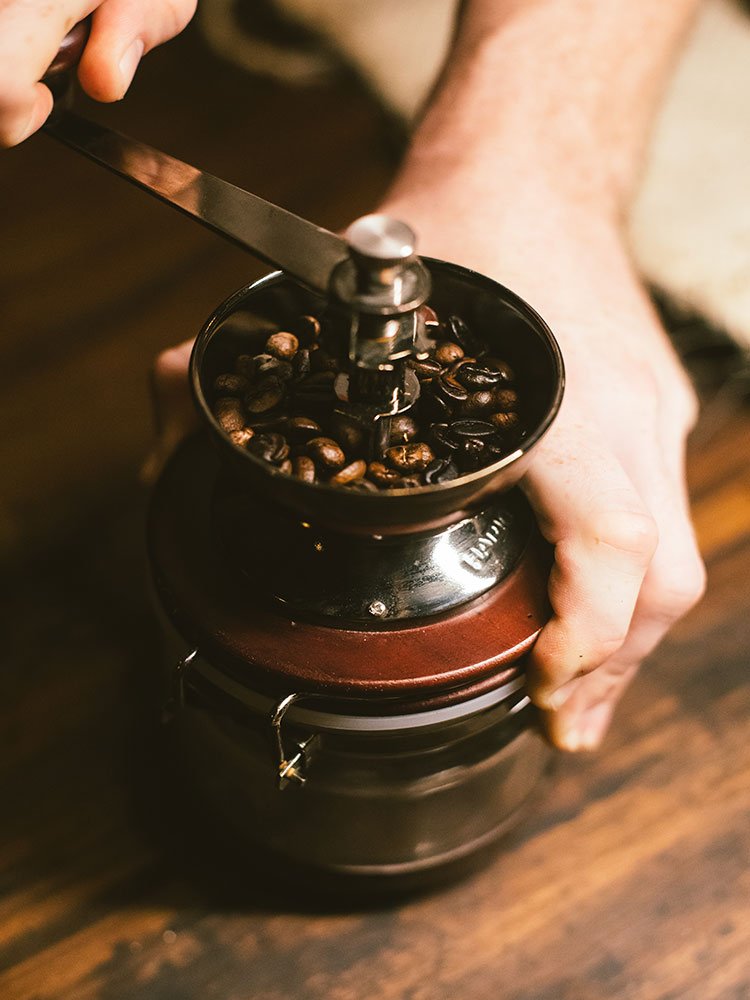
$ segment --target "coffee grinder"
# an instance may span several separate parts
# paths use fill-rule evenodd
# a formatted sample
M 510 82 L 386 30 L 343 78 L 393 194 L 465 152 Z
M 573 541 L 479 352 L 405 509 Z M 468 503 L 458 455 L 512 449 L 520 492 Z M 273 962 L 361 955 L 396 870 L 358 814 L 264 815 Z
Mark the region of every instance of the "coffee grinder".
M 154 587 L 169 649 L 165 718 L 181 775 L 205 803 L 216 827 L 231 829 L 248 852 L 263 850 L 285 865 L 329 875 L 385 880 L 449 869 L 491 845 L 519 816 L 550 759 L 524 688 L 524 659 L 549 614 L 545 589 L 552 557 L 516 484 L 560 406 L 564 380 L 562 357 L 553 335 L 538 314 L 510 290 L 482 275 L 445 261 L 417 257 L 414 235 L 406 224 L 380 215 L 360 218 L 342 239 L 178 160 L 61 110 L 47 132 L 281 269 L 234 293 L 209 318 L 196 339 L 188 377 L 204 429 L 177 449 L 154 489 L 148 523 L 148 546 Z M 494 463 L 440 484 L 362 493 L 290 476 L 233 443 L 211 412 L 213 380 L 268 329 L 292 329 L 302 315 L 321 317 L 337 339 L 344 369 L 336 380 L 337 405 L 366 434 L 370 456 L 379 456 L 388 440 L 390 421 L 414 407 L 420 388 L 407 362 L 426 350 L 425 304 L 439 316 L 458 314 L 496 354 L 508 359 L 524 389 L 526 434 L 515 449 Z

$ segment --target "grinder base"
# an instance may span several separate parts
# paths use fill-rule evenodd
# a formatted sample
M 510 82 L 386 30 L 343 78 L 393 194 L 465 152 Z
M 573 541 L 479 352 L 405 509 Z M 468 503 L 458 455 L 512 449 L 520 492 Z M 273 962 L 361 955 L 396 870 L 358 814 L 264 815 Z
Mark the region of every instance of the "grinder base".
M 255 582 L 229 562 L 212 517 L 219 463 L 204 436 L 187 441 L 170 462 L 155 490 L 149 518 L 149 544 L 154 580 L 176 661 L 195 651 L 180 675 L 179 710 L 172 726 L 181 774 L 198 789 L 218 825 L 238 833 L 249 851 L 261 849 L 311 870 L 365 878 L 418 879 L 485 850 L 516 820 L 547 765 L 551 754 L 534 727 L 534 713 L 522 691 L 523 659 L 547 617 L 546 582 L 551 554 L 535 531 L 528 532 L 514 567 L 500 585 L 450 613 L 379 630 L 325 625 L 289 617 L 262 594 L 263 566 L 258 566 Z M 275 732 L 271 721 L 291 693 L 299 697 Z

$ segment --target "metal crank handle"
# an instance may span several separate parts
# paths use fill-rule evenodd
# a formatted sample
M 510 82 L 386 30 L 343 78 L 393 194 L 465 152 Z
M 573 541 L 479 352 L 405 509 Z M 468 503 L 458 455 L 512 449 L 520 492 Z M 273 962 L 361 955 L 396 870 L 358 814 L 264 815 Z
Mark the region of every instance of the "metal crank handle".
M 63 95 L 42 131 L 156 197 L 269 264 L 282 270 L 311 289 L 328 295 L 332 271 L 349 258 L 349 246 L 342 238 L 267 201 L 153 148 L 75 114 L 65 107 L 72 71 L 83 51 L 88 34 L 87 22 L 82 22 L 67 36 L 43 80 L 58 95 Z

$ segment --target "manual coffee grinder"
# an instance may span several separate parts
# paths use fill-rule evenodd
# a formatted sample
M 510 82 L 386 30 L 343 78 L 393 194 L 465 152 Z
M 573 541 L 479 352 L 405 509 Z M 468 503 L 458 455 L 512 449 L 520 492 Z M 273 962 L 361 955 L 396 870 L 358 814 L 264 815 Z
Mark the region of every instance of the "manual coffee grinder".
M 378 881 L 419 878 L 460 864 L 492 844 L 520 815 L 550 758 L 524 689 L 524 659 L 549 614 L 545 590 L 552 557 L 516 484 L 560 406 L 564 380 L 561 354 L 550 330 L 536 312 L 506 287 L 458 265 L 418 256 L 410 227 L 383 216 L 365 216 L 339 237 L 169 156 L 61 110 L 46 128 L 47 132 L 281 269 L 234 293 L 210 317 L 196 339 L 188 377 L 204 429 L 177 449 L 154 489 L 148 523 L 148 546 L 154 587 L 169 649 L 166 719 L 179 773 L 208 807 L 217 827 L 230 828 L 248 852 L 266 851 L 284 866 Z M 392 420 L 413 410 L 421 393 L 413 362 L 426 355 L 435 316 L 457 315 L 494 353 L 508 360 L 524 390 L 524 433 L 513 450 L 481 468 L 432 485 L 372 491 L 351 490 L 290 475 L 235 443 L 211 412 L 213 385 L 239 355 L 255 353 L 270 330 L 294 330 L 302 315 L 321 321 L 341 362 L 335 385 L 337 407 L 365 436 L 370 458 L 383 454 Z

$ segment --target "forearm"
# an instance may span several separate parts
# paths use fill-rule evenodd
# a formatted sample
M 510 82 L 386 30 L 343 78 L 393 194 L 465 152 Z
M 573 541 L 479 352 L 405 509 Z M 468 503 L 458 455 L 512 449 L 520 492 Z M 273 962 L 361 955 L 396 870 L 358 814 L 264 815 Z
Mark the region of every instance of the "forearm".
M 628 0 L 467 0 L 460 18 L 455 43 L 440 82 L 417 133 L 389 201 L 399 201 L 404 191 L 420 190 L 427 205 L 432 193 L 450 188 L 456 209 L 476 211 L 476 203 L 501 206 L 509 199 L 509 185 L 516 199 L 529 187 L 548 189 L 571 204 L 592 205 L 616 218 L 621 215 L 633 185 L 652 118 L 679 45 L 689 27 L 700 0 Z

